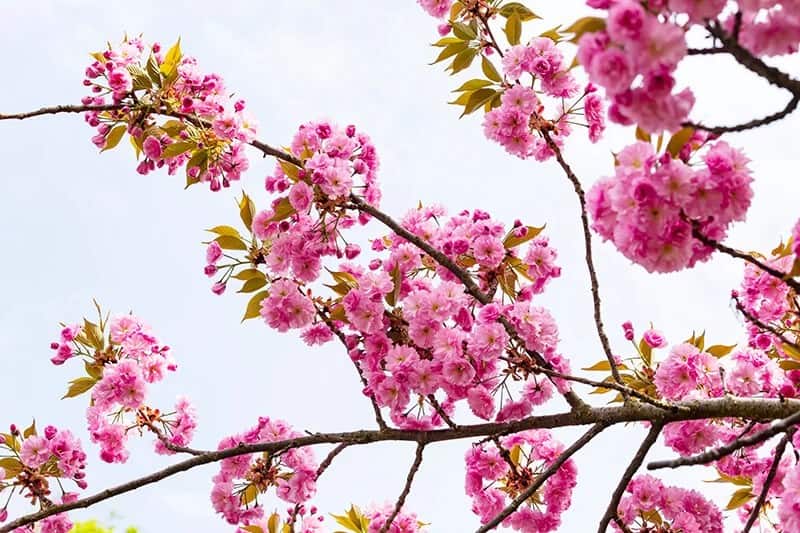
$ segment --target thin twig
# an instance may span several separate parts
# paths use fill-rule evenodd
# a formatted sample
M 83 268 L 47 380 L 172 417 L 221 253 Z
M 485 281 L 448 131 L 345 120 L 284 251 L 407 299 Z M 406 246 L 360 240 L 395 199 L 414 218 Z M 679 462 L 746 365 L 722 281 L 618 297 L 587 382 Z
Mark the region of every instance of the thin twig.
M 618 509 L 619 503 L 629 483 L 643 462 L 648 452 L 656 440 L 663 426 L 661 423 L 653 423 L 647 435 L 641 444 L 634 457 L 626 469 L 613 494 L 610 502 L 603 517 L 601 518 L 598 529 L 598 533 L 605 533 L 611 520 L 618 516 Z
M 653 470 L 665 468 L 674 468 L 691 465 L 706 464 L 720 459 L 742 448 L 759 444 L 778 434 L 786 431 L 795 424 L 800 423 L 800 410 L 784 419 L 780 420 L 769 427 L 757 433 L 737 439 L 726 445 L 718 447 L 696 455 L 686 457 L 682 457 L 672 460 L 656 461 L 652 462 L 647 465 L 647 470 Z
M 416 449 L 416 453 L 414 461 L 408 473 L 404 487 L 398 498 L 393 511 L 380 530 L 380 533 L 386 533 L 389 529 L 391 525 L 400 512 L 410 491 L 415 476 L 422 462 L 425 444 L 419 443 Z
M 326 311 L 315 305 L 317 315 L 321 318 L 328 328 L 339 340 L 347 351 L 349 351 L 344 333 L 339 330 L 328 315 Z M 371 392 L 368 396 L 372 405 L 376 422 L 381 430 L 388 427 L 383 416 L 374 394 Z M 368 383 L 360 367 L 357 362 L 351 359 L 362 383 L 366 387 Z
M 326 457 L 320 464 L 316 472 L 316 478 L 318 479 L 332 463 L 336 456 L 340 454 L 343 450 L 351 445 L 350 443 L 341 443 L 334 448 Z
M 571 183 L 579 200 L 585 252 L 585 261 L 589 273 L 594 315 L 594 320 L 597 332 L 602 348 L 609 363 L 614 380 L 620 385 L 624 384 L 617 368 L 608 338 L 604 330 L 601 311 L 601 300 L 599 292 L 599 284 L 594 263 L 592 247 L 592 236 L 587 211 L 585 193 L 579 179 L 564 158 L 560 149 L 547 130 L 542 130 L 541 133 L 547 144 L 554 153 L 558 163 Z M 622 394 L 627 397 L 627 392 Z
M 757 259 L 753 255 L 738 251 L 705 235 L 699 230 L 699 226 L 696 221 L 692 221 L 692 235 L 698 240 L 707 246 L 714 248 L 730 256 L 741 259 L 752 264 L 764 272 L 778 279 L 800 294 L 800 284 L 786 273 L 778 270 Z
M 485 533 L 496 527 L 517 509 L 520 505 L 526 501 L 573 455 L 592 440 L 608 426 L 603 423 L 598 423 L 591 428 L 568 448 L 561 453 L 547 468 L 547 469 L 537 476 L 535 480 L 523 491 L 506 507 L 492 519 L 477 530 L 476 533 Z
M 765 502 L 770 488 L 776 475 L 780 462 L 791 436 L 788 432 L 780 441 L 775 450 L 773 461 L 763 485 L 761 491 L 745 524 L 742 533 L 749 533 L 751 529 L 758 517 L 761 509 Z
M 800 101 L 800 93 L 793 96 L 782 110 L 761 118 L 754 119 L 744 123 L 730 126 L 708 126 L 701 123 L 686 122 L 681 125 L 683 126 L 705 131 L 710 133 L 719 134 L 734 132 L 740 132 L 760 127 L 781 120 L 796 110 Z
M 799 350 L 800 348 L 797 343 L 788 339 L 774 327 L 762 321 L 747 310 L 739 300 L 738 296 L 734 296 L 733 299 L 734 300 L 736 309 L 750 322 L 762 331 L 771 333 L 781 340 L 782 343 L 789 345 Z

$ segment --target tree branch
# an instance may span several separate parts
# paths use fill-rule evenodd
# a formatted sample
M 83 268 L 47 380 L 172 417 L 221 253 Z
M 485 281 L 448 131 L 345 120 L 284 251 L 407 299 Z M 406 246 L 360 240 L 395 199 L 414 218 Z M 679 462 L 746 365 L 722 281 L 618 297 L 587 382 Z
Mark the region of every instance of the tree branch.
M 607 336 L 604 330 L 601 311 L 601 301 L 599 291 L 599 284 L 594 264 L 592 245 L 592 237 L 587 213 L 585 193 L 579 180 L 570 166 L 564 159 L 561 150 L 551 137 L 548 131 L 540 130 L 546 142 L 555 155 L 557 161 L 568 179 L 572 184 L 580 204 L 585 253 L 585 261 L 589 272 L 595 324 L 602 348 L 609 363 L 614 380 L 620 385 L 624 384 L 617 368 Z M 625 397 L 630 393 L 622 392 Z
M 336 456 L 337 456 L 346 448 L 351 445 L 348 443 L 341 443 L 332 450 L 320 464 L 316 472 L 316 478 L 318 479 L 327 469 L 332 463 Z
M 766 499 L 770 488 L 776 475 L 780 462 L 791 436 L 787 432 L 780 441 L 775 450 L 774 457 L 772 464 L 763 485 L 762 489 L 744 526 L 742 533 L 749 533 L 751 529 L 758 517 Z
M 724 397 L 717 399 L 695 400 L 677 403 L 675 411 L 664 410 L 648 404 L 631 403 L 614 407 L 592 407 L 555 414 L 535 416 L 511 422 L 468 425 L 445 429 L 422 431 L 391 429 L 372 431 L 367 430 L 339 433 L 317 433 L 288 440 L 239 446 L 215 451 L 208 451 L 160 470 L 68 504 L 58 505 L 23 516 L 0 527 L 0 533 L 5 533 L 55 514 L 86 507 L 154 483 L 187 470 L 227 458 L 266 451 L 270 453 L 319 444 L 338 444 L 359 445 L 387 441 L 411 441 L 424 444 L 490 436 L 505 435 L 531 429 L 549 429 L 602 423 L 608 426 L 626 422 L 649 421 L 655 425 L 678 421 L 717 418 L 736 418 L 766 420 L 787 419 L 780 422 L 788 426 L 800 418 L 800 400 L 791 400 Z
M 652 446 L 655 442 L 663 426 L 661 423 L 653 423 L 647 435 L 640 446 L 631 462 L 626 469 L 612 496 L 611 500 L 604 515 L 601 519 L 598 529 L 598 533 L 605 533 L 611 520 L 621 522 L 618 517 L 618 509 L 619 503 L 630 481 L 643 462 L 645 457 Z
M 712 449 L 696 455 L 669 460 L 651 462 L 647 466 L 647 470 L 653 470 L 665 468 L 676 468 L 682 466 L 704 464 L 720 459 L 742 448 L 759 444 L 780 433 L 785 432 L 795 424 L 800 423 L 800 410 L 783 419 L 778 421 L 768 428 L 757 433 L 736 439 L 727 445 Z
M 561 453 L 537 478 L 506 507 L 491 520 L 479 528 L 475 533 L 485 533 L 498 526 L 506 518 L 516 510 L 520 505 L 526 501 L 573 455 L 592 440 L 601 432 L 609 426 L 604 423 L 598 423 L 591 428 L 568 448 Z
M 707 126 L 701 123 L 685 122 L 682 126 L 706 131 L 710 133 L 719 134 L 734 132 L 739 132 L 760 127 L 775 122 L 784 118 L 796 110 L 800 101 L 800 93 L 794 95 L 782 110 L 766 116 L 762 118 L 754 119 L 747 122 L 731 126 Z
M 707 236 L 700 232 L 698 223 L 692 220 L 692 235 L 698 240 L 707 246 L 714 248 L 732 257 L 741 259 L 752 264 L 766 273 L 780 280 L 800 294 L 800 284 L 786 273 L 780 271 L 759 260 L 750 254 L 744 253 L 723 244 Z
M 408 473 L 404 487 L 398 498 L 393 511 L 387 519 L 381 529 L 379 533 L 387 533 L 393 522 L 400 512 L 410 491 L 415 476 L 421 464 L 423 457 L 423 451 L 426 444 L 419 443 L 416 449 L 416 453 L 414 461 Z

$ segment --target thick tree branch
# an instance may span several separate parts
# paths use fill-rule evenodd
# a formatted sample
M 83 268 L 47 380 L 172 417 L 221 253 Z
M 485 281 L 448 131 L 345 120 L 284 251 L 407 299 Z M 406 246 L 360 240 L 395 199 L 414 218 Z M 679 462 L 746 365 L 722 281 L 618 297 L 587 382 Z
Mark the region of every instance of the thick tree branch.
M 485 533 L 496 527 L 517 509 L 520 505 L 526 501 L 573 455 L 592 440 L 609 425 L 602 423 L 598 423 L 591 428 L 568 448 L 561 453 L 547 468 L 547 469 L 537 476 L 535 480 L 506 507 L 491 520 L 479 528 L 475 533 Z
M 690 465 L 706 464 L 720 459 L 742 448 L 759 444 L 780 433 L 785 432 L 795 424 L 800 423 L 800 412 L 795 412 L 789 416 L 775 423 L 766 429 L 748 436 L 741 437 L 724 446 L 718 447 L 696 455 L 669 460 L 651 462 L 647 466 L 647 470 L 654 470 L 664 468 L 675 468 Z
M 425 446 L 423 443 L 419 443 L 416 449 L 415 459 L 408 473 L 404 487 L 398 498 L 392 513 L 387 519 L 381 529 L 379 533 L 387 533 L 393 522 L 400 512 L 410 491 L 415 476 L 422 462 L 423 456 L 423 451 Z
M 359 445 L 388 441 L 410 441 L 423 444 L 509 434 L 530 429 L 547 429 L 603 423 L 607 426 L 628 422 L 647 421 L 657 425 L 678 421 L 717 418 L 740 418 L 766 421 L 784 419 L 781 423 L 787 426 L 800 419 L 800 401 L 792 400 L 742 398 L 727 397 L 716 399 L 696 400 L 676 403 L 676 411 L 665 410 L 648 404 L 632 403 L 614 407 L 593 407 L 556 414 L 530 417 L 511 422 L 468 425 L 445 429 L 426 431 L 391 429 L 372 431 L 367 430 L 339 433 L 317 433 L 289 440 L 240 446 L 216 451 L 205 451 L 200 455 L 185 460 L 153 473 L 67 504 L 54 506 L 16 519 L 1 526 L 0 533 L 7 533 L 15 529 L 61 512 L 88 507 L 97 503 L 157 482 L 192 468 L 216 462 L 226 458 L 261 452 L 278 453 L 290 449 L 319 444 L 340 444 Z
M 749 533 L 751 529 L 758 517 L 766 499 L 770 488 L 775 478 L 780 462 L 791 436 L 788 432 L 781 439 L 775 450 L 772 464 L 762 487 L 762 489 L 744 526 L 742 533 Z
M 629 483 L 643 462 L 648 452 L 656 440 L 663 426 L 661 423 L 653 423 L 647 435 L 641 444 L 634 457 L 626 469 L 612 496 L 611 500 L 604 515 L 601 519 L 598 529 L 598 533 L 605 533 L 612 519 L 620 523 L 618 516 L 618 507 L 621 499 Z

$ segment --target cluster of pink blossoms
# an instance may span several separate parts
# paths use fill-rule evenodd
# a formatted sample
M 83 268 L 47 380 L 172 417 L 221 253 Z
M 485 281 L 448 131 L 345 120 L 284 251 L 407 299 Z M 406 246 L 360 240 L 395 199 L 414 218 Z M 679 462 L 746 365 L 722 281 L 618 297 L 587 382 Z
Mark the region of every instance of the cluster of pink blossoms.
M 579 41 L 578 59 L 586 70 L 592 82 L 604 88 L 612 104 L 609 110 L 609 116 L 612 121 L 625 125 L 637 124 L 644 130 L 649 132 L 674 131 L 680 129 L 681 123 L 686 120 L 695 100 L 691 90 L 687 88 L 677 93 L 673 91 L 676 82 L 673 76 L 674 71 L 687 52 L 684 30 L 679 26 L 667 20 L 661 20 L 636 0 L 588 0 L 590 6 L 608 9 L 606 27 L 602 31 L 584 34 Z
M 403 218 L 402 225 L 411 232 L 422 237 L 458 264 L 474 266 L 478 281 L 483 290 L 495 292 L 500 276 L 513 279 L 501 289 L 505 296 L 513 295 L 514 303 L 478 305 L 450 271 L 435 264 L 411 244 L 396 235 L 374 241 L 373 250 L 388 253 L 388 257 L 371 261 L 369 271 L 354 265 L 343 265 L 342 269 L 353 278 L 353 285 L 340 301 L 347 321 L 337 325 L 354 334 L 348 338 L 351 357 L 357 362 L 367 383 L 365 393 L 374 396 L 379 406 L 390 408 L 392 420 L 401 427 L 430 428 L 444 423 L 436 406 L 426 413 L 424 407 L 440 390 L 446 397 L 440 406 L 449 413 L 457 401 L 466 400 L 473 414 L 484 419 L 508 420 L 522 418 L 551 397 L 553 389 L 548 379 L 534 376 L 527 380 L 517 401 L 507 399 L 498 412 L 494 397 L 508 381 L 498 366 L 509 345 L 509 336 L 498 320 L 502 316 L 512 322 L 528 349 L 537 351 L 559 371 L 569 373 L 569 363 L 557 352 L 558 328 L 547 309 L 532 305 L 531 296 L 542 291 L 547 281 L 561 274 L 555 263 L 555 253 L 544 238 L 535 238 L 521 260 L 515 254 L 516 243 L 502 237 L 507 234 L 503 227 L 482 211 L 464 212 L 447 220 L 441 208 L 428 207 L 412 211 Z M 509 235 L 522 234 L 533 230 L 518 225 Z M 417 274 L 433 270 L 442 281 Z M 517 274 L 531 283 L 517 282 Z
M 618 513 L 623 523 L 635 532 L 664 531 L 679 531 L 683 533 L 723 533 L 722 514 L 716 506 L 696 491 L 676 487 L 666 486 L 659 480 L 648 475 L 640 475 L 633 479 L 627 487 L 627 493 L 620 502 Z M 621 531 L 616 523 L 611 523 L 615 531 Z
M 473 499 L 472 511 L 479 516 L 482 523 L 486 523 L 502 511 L 518 494 L 526 489 L 540 473 L 556 460 L 563 451 L 563 445 L 554 439 L 548 430 L 529 430 L 500 439 L 502 446 L 509 451 L 515 466 L 513 470 L 493 444 L 483 444 L 472 447 L 466 454 L 466 493 Z M 509 527 L 517 531 L 544 533 L 557 530 L 561 522 L 561 514 L 570 506 L 572 491 L 576 484 L 577 468 L 570 458 L 526 502 L 536 502 L 536 505 L 522 505 L 502 522 L 503 527 Z
M 30 500 L 31 504 L 44 508 L 54 503 L 51 494 L 51 482 L 57 483 L 62 493 L 61 497 L 64 503 L 76 499 L 76 494 L 64 492 L 61 480 L 72 480 L 80 490 L 88 487 L 85 480 L 86 456 L 79 441 L 69 430 L 59 429 L 51 425 L 46 426 L 40 436 L 34 425 L 22 432 L 12 424 L 8 434 L 0 434 L 0 455 L 4 456 L 3 463 L 5 467 L 0 467 L 0 496 L 8 489 L 11 495 L 18 492 Z M 71 529 L 72 525 L 66 514 L 62 513 L 50 517 L 41 523 L 42 533 L 65 533 Z M 8 518 L 7 508 L 10 495 L 0 510 L 0 523 Z M 19 528 L 15 531 L 29 531 L 29 528 Z
M 257 497 L 266 492 L 271 486 L 275 487 L 278 498 L 292 504 L 302 504 L 310 499 L 316 493 L 316 471 L 318 467 L 311 447 L 293 449 L 276 455 L 242 455 L 224 459 L 220 463 L 220 472 L 212 478 L 214 484 L 211 494 L 212 506 L 231 524 L 252 524 L 264 517 L 264 509 Z M 283 421 L 260 417 L 257 425 L 243 433 L 224 438 L 219 445 L 219 450 L 244 445 L 282 441 L 303 436 Z
M 320 276 L 323 257 L 330 256 L 352 259 L 360 254 L 360 247 L 353 243 L 341 243 L 339 237 L 341 231 L 367 222 L 370 218 L 362 213 L 353 214 L 347 205 L 351 195 L 356 195 L 371 205 L 377 206 L 381 196 L 377 181 L 379 161 L 375 148 L 366 134 L 358 132 L 353 125 L 342 128 L 328 122 L 311 122 L 301 126 L 292 141 L 290 154 L 302 163 L 302 168 L 284 161 L 277 164 L 274 173 L 266 177 L 266 191 L 275 196 L 270 208 L 259 212 L 253 218 L 250 230 L 256 238 L 264 241 L 250 254 L 258 259 L 256 265 L 265 263 L 271 277 L 287 276 L 308 284 Z M 306 315 L 291 317 L 284 308 L 267 305 L 262 314 L 267 321 L 282 331 L 307 325 Z M 207 249 L 205 273 L 214 277 L 220 269 L 218 262 L 224 255 L 218 243 L 212 242 Z M 229 267 L 213 286 L 211 290 L 217 294 L 223 293 L 231 273 Z M 269 303 L 281 303 L 274 297 Z
M 721 140 L 712 145 L 702 157 L 704 165 L 692 167 L 667 153 L 657 156 L 651 144 L 640 141 L 625 148 L 618 154 L 614 177 L 601 179 L 592 187 L 587 197 L 588 208 L 594 221 L 593 228 L 606 240 L 611 240 L 626 257 L 651 272 L 670 272 L 693 266 L 697 261 L 706 261 L 714 250 L 702 244 L 692 236 L 692 223 L 696 223 L 701 234 L 718 241 L 724 239 L 730 222 L 744 220 L 752 196 L 751 177 L 747 164 L 749 160 L 739 151 Z
M 800 329 L 800 318 L 794 310 L 793 303 L 797 296 L 786 283 L 747 262 L 740 291 L 735 291 L 734 296 L 747 314 L 763 323 L 774 327 L 776 331 L 782 332 L 783 339 L 777 338 L 772 332 L 766 331 L 748 320 L 746 324 L 750 345 L 761 350 L 769 350 L 773 345 L 782 354 L 782 341 L 796 342 L 798 329 Z M 792 254 L 781 257 L 774 257 L 764 261 L 767 265 L 781 272 L 790 272 L 795 258 Z
M 169 446 L 185 446 L 189 444 L 196 426 L 196 412 L 187 399 L 178 397 L 174 412 L 165 414 L 145 404 L 147 385 L 161 381 L 168 371 L 175 371 L 177 367 L 167 346 L 161 345 L 145 325 L 135 317 L 128 315 L 109 320 L 109 334 L 107 344 L 101 328 L 89 333 L 77 326 L 64 328 L 61 335 L 62 343 L 57 347 L 58 355 L 53 364 L 63 364 L 62 347 L 68 342 L 72 344 L 72 356 L 85 356 L 87 368 L 93 368 L 91 376 L 82 378 L 87 384 L 83 390 L 91 389 L 91 403 L 86 415 L 91 440 L 101 446 L 100 456 L 102 460 L 111 463 L 121 463 L 127 461 L 128 453 L 125 447 L 129 431 L 146 429 L 158 435 L 155 447 L 157 453 L 170 454 Z M 97 327 L 87 322 L 87 329 Z
M 562 53 L 551 39 L 546 37 L 535 37 L 526 45 L 513 45 L 503 57 L 503 68 L 507 79 L 517 80 L 514 85 L 503 92 L 500 107 L 486 113 L 483 124 L 485 136 L 504 146 L 508 152 L 521 158 L 533 157 L 539 161 L 547 160 L 555 154 L 538 131 L 547 130 L 555 143 L 560 146 L 571 131 L 570 121 L 575 121 L 573 115 L 580 111 L 577 107 L 583 99 L 583 113 L 589 129 L 589 137 L 592 142 L 598 141 L 605 127 L 605 120 L 602 99 L 596 94 L 594 86 L 588 85 L 578 100 L 568 108 L 563 106 L 556 110 L 556 116 L 551 120 L 543 118 L 545 107 L 536 92 L 558 99 L 573 98 L 580 88 L 565 64 Z M 532 86 L 524 85 L 518 81 L 524 75 L 529 75 L 533 81 Z
M 424 523 L 420 521 L 415 513 L 401 509 L 392 522 L 386 533 L 427 533 Z M 376 505 L 366 510 L 365 515 L 369 520 L 369 524 L 368 533 L 380 533 L 388 518 L 393 514 L 395 505 L 392 503 L 388 503 L 381 505 Z
M 739 42 L 754 54 L 758 56 L 778 56 L 797 52 L 800 41 L 800 3 L 795 0 L 737 0 L 738 8 L 741 12 L 741 21 L 739 31 Z M 714 6 L 707 16 L 712 17 L 717 16 L 726 3 L 721 0 L 707 3 Z M 735 23 L 735 18 L 732 14 L 723 20 L 723 25 L 728 32 L 732 33 Z M 692 17 L 695 23 L 702 23 L 700 16 L 706 16 L 706 13 L 699 13 Z M 688 8 L 699 3 L 684 1 Z M 699 5 L 693 9 L 700 9 Z
M 136 169 L 141 175 L 166 165 L 171 175 L 186 164 L 188 183 L 207 182 L 213 191 L 227 186 L 249 167 L 244 148 L 255 137 L 255 124 L 244 113 L 244 100 L 232 100 L 221 76 L 201 72 L 194 57 L 182 57 L 178 43 L 165 53 L 157 42 L 148 48 L 140 38 L 132 38 L 103 52 L 94 54 L 95 61 L 86 69 L 84 84 L 92 89 L 92 95 L 84 97 L 83 104 L 94 106 L 117 106 L 107 110 L 95 110 L 85 113 L 86 122 L 97 129 L 97 135 L 91 139 L 98 148 L 109 149 L 115 147 L 125 132 L 129 133 L 138 155 L 145 156 Z M 156 121 L 157 115 L 173 117 L 162 124 Z
M 442 18 L 450 11 L 452 0 L 417 0 L 417 3 L 431 16 L 435 18 Z

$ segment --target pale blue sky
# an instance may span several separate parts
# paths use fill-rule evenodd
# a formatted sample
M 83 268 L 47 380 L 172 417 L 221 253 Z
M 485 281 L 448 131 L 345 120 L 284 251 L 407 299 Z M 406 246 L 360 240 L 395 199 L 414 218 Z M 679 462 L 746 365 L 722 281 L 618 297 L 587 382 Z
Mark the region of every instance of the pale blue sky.
M 0 425 L 36 420 L 70 426 L 81 437 L 90 456 L 90 493 L 173 462 L 153 455 L 149 438 L 132 448 L 131 460 L 124 466 L 102 465 L 84 430 L 85 399 L 59 401 L 68 380 L 80 375 L 76 366 L 52 367 L 48 345 L 61 321 L 72 321 L 92 312 L 92 297 L 116 312 L 136 311 L 172 349 L 182 368 L 152 392 L 164 404 L 183 392 L 193 398 L 201 415 L 195 446 L 213 448 L 221 437 L 252 425 L 260 414 L 285 419 L 301 430 L 324 431 L 370 428 L 375 423 L 348 358 L 335 344 L 310 351 L 293 335 L 279 335 L 258 322 L 238 323 L 246 298 L 236 294 L 214 297 L 202 272 L 204 228 L 236 221 L 234 198 L 243 187 L 264 205 L 263 179 L 274 164 L 252 152 L 251 169 L 242 183 L 215 195 L 199 186 L 184 192 L 181 179 L 161 172 L 139 177 L 128 147 L 98 156 L 89 138 L 94 132 L 76 115 L 0 124 L 0 154 L 5 172 L 0 180 L 0 288 Z M 322 117 L 357 125 L 372 136 L 381 156 L 385 211 L 398 216 L 419 201 L 444 203 L 451 211 L 478 207 L 509 223 L 518 217 L 534 225 L 548 224 L 547 233 L 558 250 L 563 273 L 542 298 L 559 322 L 563 352 L 573 357 L 573 368 L 590 365 L 602 357 L 593 327 L 576 200 L 571 187 L 555 165 L 513 159 L 483 138 L 478 117 L 457 120 L 457 111 L 444 103 L 461 80 L 449 79 L 439 66 L 431 67 L 436 24 L 411 1 L 185 1 L 6 0 L 1 4 L 0 112 L 22 111 L 53 104 L 79 102 L 88 54 L 126 32 L 169 44 L 181 35 L 184 52 L 197 57 L 203 69 L 220 72 L 260 122 L 259 138 L 274 144 L 287 143 L 299 123 Z M 652 320 L 674 342 L 703 327 L 711 341 L 728 344 L 741 340 L 739 323 L 729 307 L 728 293 L 739 282 L 741 266 L 724 257 L 691 271 L 655 277 L 630 264 L 609 245 L 598 245 L 597 260 L 607 326 L 615 348 L 626 354 L 619 323 L 631 319 L 640 331 Z M 797 178 L 796 117 L 768 130 L 729 138 L 754 159 L 756 197 L 747 224 L 734 227 L 729 242 L 743 248 L 771 249 L 796 219 Z M 136 524 L 143 533 L 167 531 L 217 532 L 231 529 L 212 512 L 208 497 L 215 466 L 200 468 L 74 515 L 104 519 L 116 512 L 119 524 Z M 412 445 L 381 444 L 344 451 L 320 482 L 316 505 L 326 513 L 373 501 L 395 501 L 413 456 Z M 473 531 L 478 523 L 463 492 L 463 454 L 469 442 L 430 446 L 407 504 L 438 533 Z M 782 106 L 786 97 L 716 56 L 683 68 L 684 79 L 700 82 L 696 117 L 719 123 L 768 114 Z M 619 427 L 607 431 L 578 456 L 579 485 L 561 531 L 593 531 L 612 489 L 644 432 L 638 427 Z M 633 131 L 614 128 L 604 143 L 570 142 L 566 154 L 586 186 L 612 171 L 611 153 L 633 139 Z M 548 18 L 539 31 L 574 19 L 582 1 L 530 2 L 532 8 Z M 669 480 L 712 479 L 709 471 L 668 474 Z M 558 434 L 566 442 L 579 433 L 565 429 Z M 656 448 L 651 457 L 669 454 Z

